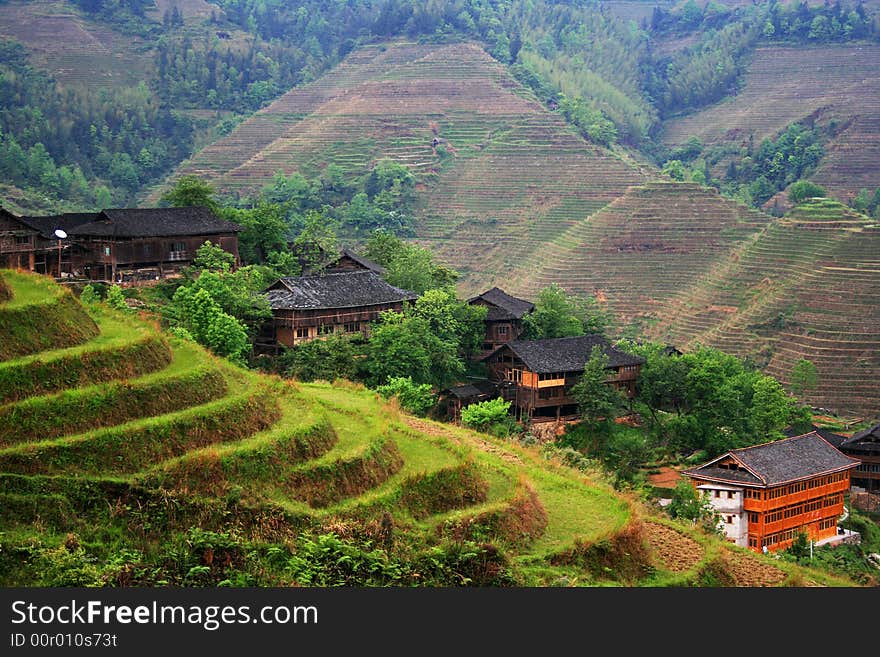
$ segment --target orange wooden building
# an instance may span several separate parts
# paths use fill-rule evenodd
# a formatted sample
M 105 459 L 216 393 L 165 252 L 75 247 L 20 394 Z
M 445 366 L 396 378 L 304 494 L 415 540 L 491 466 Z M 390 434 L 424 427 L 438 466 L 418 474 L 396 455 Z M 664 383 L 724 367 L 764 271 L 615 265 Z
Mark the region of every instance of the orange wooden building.
M 758 552 L 787 549 L 802 531 L 813 541 L 831 541 L 840 535 L 837 524 L 844 511 L 844 496 L 849 491 L 851 473 L 859 464 L 858 460 L 848 457 L 815 432 L 740 449 L 732 450 L 698 467 L 683 471 L 697 489 L 707 496 L 718 515 L 726 536 L 730 541 Z

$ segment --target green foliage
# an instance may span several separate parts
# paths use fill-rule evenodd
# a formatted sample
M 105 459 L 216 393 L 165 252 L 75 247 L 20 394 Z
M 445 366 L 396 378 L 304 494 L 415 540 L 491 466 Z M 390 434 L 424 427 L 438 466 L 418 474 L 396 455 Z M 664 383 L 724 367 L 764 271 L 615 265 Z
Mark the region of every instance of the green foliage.
M 788 190 L 788 198 L 792 203 L 797 204 L 803 201 L 811 198 L 828 196 L 826 190 L 822 187 L 816 184 L 806 180 L 798 180 L 791 185 Z
M 790 387 L 792 391 L 796 396 L 800 396 L 814 389 L 818 383 L 818 371 L 813 362 L 807 359 L 801 358 L 793 366 L 790 378 L 791 382 Z
M 464 362 L 457 355 L 457 344 L 443 339 L 433 333 L 429 322 L 422 317 L 391 311 L 382 312 L 380 321 L 374 324 L 366 350 L 367 357 L 362 364 L 367 384 L 373 387 L 385 384 L 393 377 L 410 376 L 416 384 L 429 384 L 438 388 L 446 387 L 464 373 Z
M 281 254 L 287 254 L 287 243 L 290 227 L 286 218 L 285 208 L 280 204 L 260 200 L 253 208 L 238 208 L 224 207 L 219 212 L 221 217 L 244 228 L 238 235 L 239 243 L 239 254 L 243 261 L 249 264 L 267 264 L 273 259 L 277 262 Z M 291 270 L 290 265 L 284 265 L 287 270 Z M 295 275 L 299 273 L 298 269 L 290 275 Z
M 461 410 L 461 420 L 463 425 L 478 430 L 485 431 L 495 424 L 504 423 L 509 416 L 509 410 L 512 403 L 499 397 L 494 399 L 474 403 L 464 407 Z
M 230 271 L 235 264 L 235 259 L 234 255 L 218 246 L 213 245 L 209 239 L 203 243 L 197 250 L 191 266 L 198 271 L 208 271 L 226 273 Z
M 599 439 L 610 434 L 615 419 L 620 410 L 624 407 L 625 399 L 622 393 L 607 383 L 609 358 L 601 347 L 597 345 L 592 348 L 590 357 L 585 365 L 583 373 L 578 382 L 572 386 L 569 394 L 577 403 L 580 416 L 584 424 L 595 437 L 589 453 L 596 455 L 600 454 Z
M 246 328 L 239 320 L 225 312 L 205 287 L 183 286 L 175 292 L 172 302 L 176 315 L 176 324 L 187 330 L 198 343 L 208 348 L 215 354 L 229 358 L 233 362 L 244 364 L 251 347 Z
M 409 314 L 426 320 L 431 331 L 444 342 L 456 345 L 456 353 L 462 358 L 468 358 L 480 349 L 485 333 L 485 320 L 488 310 L 485 306 L 472 305 L 458 298 L 454 288 L 450 287 L 429 289 L 419 296 L 413 305 Z
M 424 416 L 436 405 L 437 399 L 430 384 L 413 384 L 412 377 L 406 377 L 390 377 L 387 384 L 376 387 L 377 392 L 386 398 L 395 397 L 402 408 L 408 412 L 420 416 Z
M 610 314 L 592 297 L 582 297 L 569 294 L 555 282 L 540 291 L 534 303 L 535 307 L 533 311 L 525 316 L 523 320 L 525 335 L 530 339 L 544 339 L 582 335 L 586 333 L 604 334 L 610 324 Z
M 336 255 L 338 251 L 336 228 L 335 222 L 316 211 L 310 210 L 306 212 L 300 232 L 293 241 L 293 250 L 299 261 L 303 271 L 313 273 L 319 271 L 329 258 Z
M 112 308 L 123 311 L 128 311 L 129 308 L 125 300 L 125 296 L 121 288 L 117 285 L 113 285 L 108 288 L 105 300 L 106 303 Z
M 705 449 L 709 458 L 728 450 L 769 441 L 782 437 L 781 430 L 791 424 L 802 422 L 804 410 L 795 399 L 789 396 L 778 381 L 757 371 L 738 358 L 715 349 L 701 348 L 680 356 L 667 353 L 663 345 L 646 343 L 629 345 L 628 350 L 646 357 L 637 385 L 637 401 L 644 404 L 650 417 L 649 425 L 662 444 L 682 453 Z
M 277 368 L 285 376 L 304 381 L 313 381 L 318 380 L 333 381 L 339 379 L 356 380 L 358 373 L 358 362 L 363 349 L 358 337 L 334 333 L 320 339 L 311 340 L 287 349 L 277 357 Z
M 212 185 L 195 175 L 182 175 L 162 196 L 160 200 L 162 204 L 172 207 L 189 207 L 196 206 L 207 207 L 216 212 L 219 208 L 218 202 L 214 199 L 215 191 Z
M 700 494 L 688 479 L 681 479 L 672 491 L 670 504 L 666 507 L 667 513 L 673 518 L 688 520 L 694 525 L 699 525 L 711 533 L 718 533 L 718 517 L 709 499 Z
M 435 262 L 432 252 L 426 248 L 405 242 L 397 236 L 384 230 L 373 232 L 367 242 L 364 250 L 367 257 L 386 268 L 384 278 L 389 284 L 420 294 L 428 290 L 453 286 L 460 276 L 458 272 Z
M 90 284 L 86 284 L 80 294 L 79 299 L 83 304 L 92 305 L 100 301 L 101 300 L 101 296 L 94 285 Z
M 352 586 L 364 587 L 397 586 L 405 583 L 404 577 L 408 574 L 405 566 L 390 557 L 385 551 L 373 546 L 371 542 L 366 541 L 360 545 L 342 539 L 331 533 L 314 536 L 310 534 L 302 536 L 298 541 L 293 555 L 288 559 L 285 570 L 299 586 L 335 587 Z

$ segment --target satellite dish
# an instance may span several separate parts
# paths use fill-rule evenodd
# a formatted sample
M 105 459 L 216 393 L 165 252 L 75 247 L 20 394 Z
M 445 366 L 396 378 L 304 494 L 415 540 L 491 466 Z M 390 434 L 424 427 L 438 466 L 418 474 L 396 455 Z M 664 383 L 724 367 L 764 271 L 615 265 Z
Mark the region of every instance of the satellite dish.
M 67 238 L 67 234 L 64 230 L 60 229 L 56 229 L 54 232 L 55 236 L 60 239 L 64 239 Z

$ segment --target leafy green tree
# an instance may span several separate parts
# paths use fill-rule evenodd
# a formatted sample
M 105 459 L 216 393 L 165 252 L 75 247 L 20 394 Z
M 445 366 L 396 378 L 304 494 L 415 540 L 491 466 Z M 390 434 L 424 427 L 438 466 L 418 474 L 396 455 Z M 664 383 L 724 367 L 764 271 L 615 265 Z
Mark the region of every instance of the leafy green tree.
M 209 183 L 194 175 L 184 175 L 179 178 L 170 189 L 163 194 L 160 201 L 163 205 L 174 207 L 181 207 L 200 206 L 207 207 L 216 212 L 219 208 L 219 204 L 214 198 L 215 190 Z
M 813 362 L 807 359 L 801 358 L 795 364 L 792 369 L 790 387 L 793 393 L 798 397 L 811 391 L 818 385 L 818 372 L 816 367 Z
M 523 318 L 525 334 L 529 339 L 542 339 L 577 336 L 587 333 L 605 333 L 610 323 L 609 313 L 592 297 L 586 298 L 569 294 L 555 282 L 539 291 L 534 310 Z
M 338 242 L 336 230 L 336 223 L 330 218 L 315 210 L 310 210 L 305 213 L 303 224 L 297 236 L 293 241 L 293 249 L 300 262 L 302 270 L 313 272 L 320 270 L 326 263 L 338 253 Z
M 577 383 L 571 387 L 570 394 L 577 404 L 582 423 L 593 437 L 590 453 L 594 455 L 600 455 L 605 440 L 610 434 L 619 411 L 624 408 L 625 402 L 622 393 L 607 383 L 609 358 L 600 345 L 596 345 L 592 349 L 590 357 L 585 365 L 582 375 Z
M 673 518 L 678 518 L 689 520 L 692 525 L 702 527 L 711 533 L 719 533 L 719 516 L 712 506 L 710 500 L 702 495 L 687 479 L 683 479 L 678 482 L 671 495 L 671 502 L 666 508 L 668 514 Z
M 364 348 L 359 337 L 334 333 L 323 338 L 306 342 L 287 349 L 277 357 L 277 367 L 282 375 L 306 382 L 318 380 L 333 381 L 340 379 L 356 381 L 358 374 L 357 364 Z
M 287 221 L 285 209 L 281 204 L 261 201 L 253 208 L 223 208 L 220 213 L 224 219 L 240 225 L 245 229 L 239 233 L 239 253 L 244 262 L 250 264 L 266 264 L 273 253 L 284 253 L 288 251 L 287 243 L 290 226 Z
M 172 302 L 178 308 L 177 324 L 187 330 L 198 343 L 208 348 L 214 353 L 239 364 L 244 365 L 251 346 L 246 329 L 242 323 L 222 310 L 221 306 L 214 300 L 206 288 L 196 289 L 189 286 L 182 286 L 175 292 Z
M 827 196 L 826 190 L 820 186 L 807 180 L 798 180 L 789 187 L 788 194 L 788 198 L 792 203 L 797 204 L 810 198 Z
M 227 273 L 231 271 L 235 264 L 235 258 L 233 254 L 215 245 L 210 240 L 206 240 L 197 250 L 191 266 L 196 270 L 200 271 L 204 270 L 216 272 Z
M 642 477 L 641 468 L 648 460 L 650 452 L 644 435 L 639 431 L 613 431 L 606 444 L 603 462 L 613 474 L 615 486 L 619 486 L 625 483 L 634 484 Z
M 382 313 L 380 321 L 374 324 L 366 349 L 366 357 L 362 364 L 367 385 L 374 387 L 385 384 L 392 378 L 410 376 L 415 384 L 430 384 L 438 388 L 446 387 L 464 373 L 463 360 L 457 354 L 457 345 L 434 334 L 427 319 L 417 316 L 410 316 L 392 311 Z
M 126 311 L 130 309 L 126 303 L 124 294 L 121 288 L 117 285 L 113 285 L 108 288 L 106 295 L 105 301 L 109 306 L 118 310 Z
M 437 397 L 434 393 L 430 384 L 415 384 L 410 376 L 405 377 L 390 377 L 387 384 L 376 387 L 377 392 L 385 398 L 396 398 L 401 407 L 408 412 L 420 416 L 424 416 L 436 405 Z
M 488 309 L 484 306 L 472 305 L 458 298 L 453 287 L 428 289 L 413 304 L 411 314 L 427 321 L 431 331 L 445 342 L 456 345 L 456 353 L 466 359 L 480 349 L 485 331 L 485 319 Z

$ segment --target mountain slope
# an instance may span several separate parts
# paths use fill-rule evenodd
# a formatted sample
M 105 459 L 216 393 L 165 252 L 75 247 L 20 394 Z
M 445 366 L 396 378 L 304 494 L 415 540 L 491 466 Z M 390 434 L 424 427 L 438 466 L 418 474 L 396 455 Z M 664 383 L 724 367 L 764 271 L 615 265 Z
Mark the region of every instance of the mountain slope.
M 241 370 L 187 342 L 163 334 L 147 321 L 95 305 L 86 308 L 102 333 L 78 345 L 0 361 L 0 545 L 0 583 L 9 586 L 178 586 L 321 584 L 310 577 L 347 576 L 346 585 L 554 585 L 559 584 L 645 586 L 713 584 L 721 571 L 733 586 L 829 585 L 852 586 L 851 582 L 750 553 L 662 517 L 638 501 L 616 493 L 597 473 L 578 472 L 535 448 L 527 448 L 452 426 L 407 416 L 369 390 L 346 382 L 298 384 Z M 14 302 L 28 286 L 27 276 L 0 271 L 12 296 L 0 308 Z M 153 345 L 151 355 L 132 355 L 131 348 L 145 339 Z M 382 560 L 383 567 L 357 572 L 358 559 Z M 322 566 L 312 549 L 315 541 L 334 561 Z M 30 393 L 21 394 L 20 381 L 31 377 Z M 66 374 L 50 382 L 43 379 L 53 372 Z

